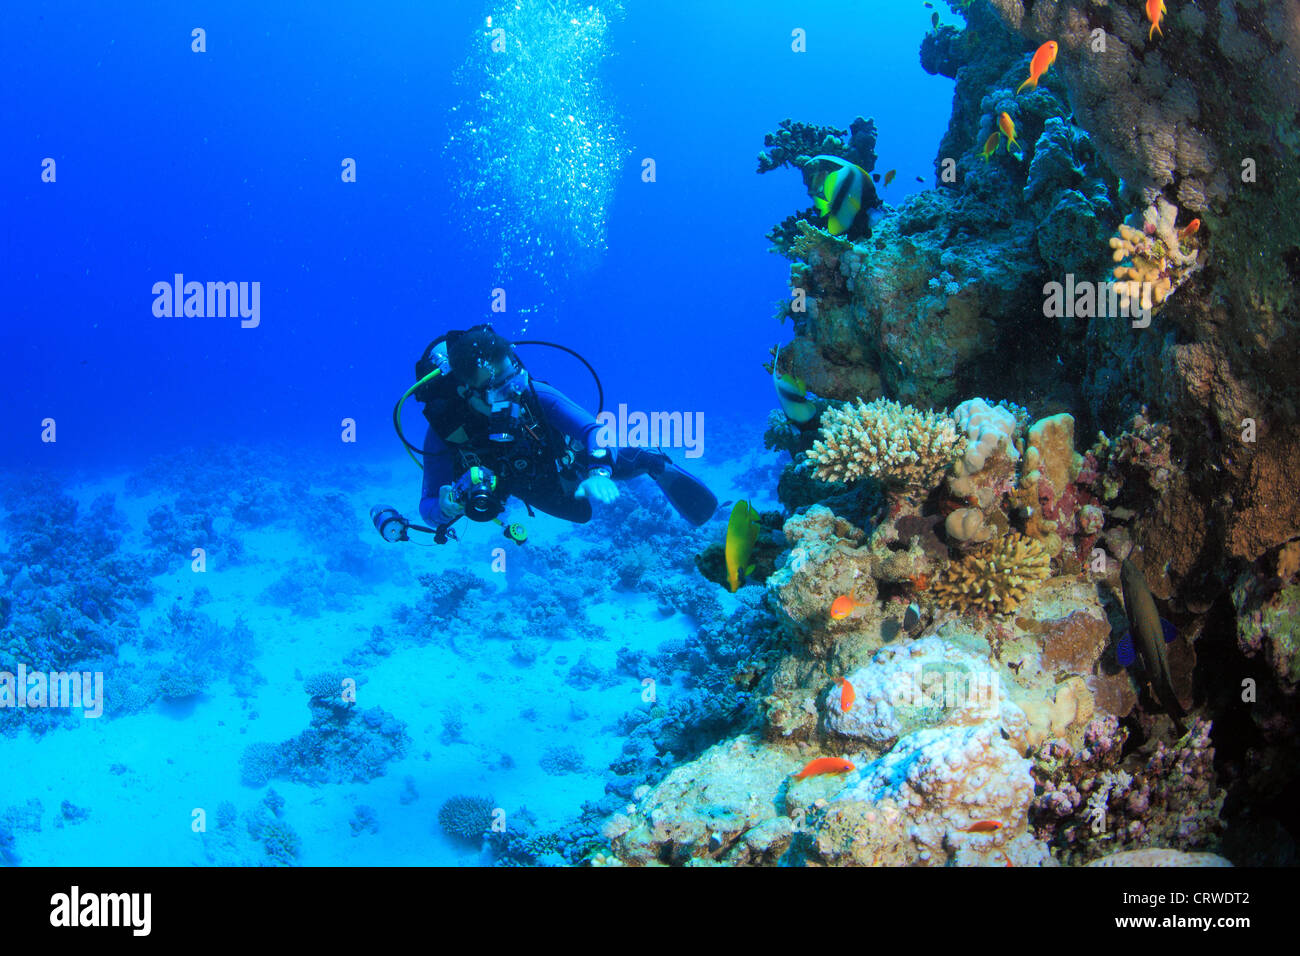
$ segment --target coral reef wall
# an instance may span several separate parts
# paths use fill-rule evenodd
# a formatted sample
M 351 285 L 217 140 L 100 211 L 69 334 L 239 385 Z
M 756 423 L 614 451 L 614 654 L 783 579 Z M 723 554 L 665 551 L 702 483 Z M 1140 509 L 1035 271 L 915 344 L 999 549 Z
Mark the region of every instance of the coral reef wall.
M 757 714 L 744 731 L 642 791 L 604 829 L 612 860 L 633 864 L 1122 865 L 1115 852 L 1221 851 L 1236 862 L 1292 861 L 1295 824 L 1300 557 L 1300 436 L 1295 383 L 1300 267 L 1299 3 L 1241 0 L 1171 3 L 1157 34 L 1138 0 L 948 0 L 964 27 L 936 21 L 920 46 L 922 68 L 955 79 L 952 118 L 935 161 L 935 187 L 879 210 L 868 227 L 832 236 L 815 209 L 792 215 L 768 236 L 790 263 L 790 296 L 777 315 L 792 320 L 796 338 L 774 355 L 774 373 L 797 377 L 823 400 L 818 438 L 777 418 L 766 441 L 791 455 L 779 490 L 789 551 L 764 584 L 782 637 L 755 686 Z M 1160 612 L 1177 621 L 1166 633 L 1168 700 L 1158 702 L 1118 652 L 1134 611 L 1121 561 L 1142 568 Z M 760 171 L 807 167 L 807 154 L 828 144 L 845 153 L 844 134 L 787 120 L 768 140 Z M 1025 83 L 1032 55 L 1053 40 L 1060 55 L 1036 83 Z
M 1017 0 L 991 0 L 1002 19 L 1032 44 L 1055 38 L 1061 47 L 1056 71 L 1076 113 L 1106 164 L 1124 178 L 1126 209 L 1157 203 L 1181 207 L 1182 218 L 1201 217 L 1209 251 L 1207 267 L 1143 330 L 1095 318 L 1087 331 L 1084 392 L 1095 418 L 1108 426 L 1124 421 L 1143 400 L 1174 429 L 1174 456 L 1186 468 L 1178 492 L 1188 511 L 1145 535 L 1160 561 L 1170 561 L 1174 575 L 1198 583 L 1221 567 L 1221 556 L 1250 562 L 1300 532 L 1300 513 L 1294 492 L 1300 448 L 1294 368 L 1300 357 L 1296 333 L 1300 307 L 1295 291 L 1300 272 L 1300 149 L 1300 5 L 1290 0 L 1212 0 L 1171 6 L 1160 33 L 1153 36 L 1139 4 L 1093 0 L 1027 4 Z
M 1012 396 L 1053 398 L 1063 409 L 1076 397 L 1055 359 L 1082 341 L 1082 330 L 1044 317 L 1043 283 L 1064 273 L 1101 276 L 1108 268 L 1107 240 L 1121 219 L 1118 180 L 1075 120 L 1064 82 L 1051 70 L 1033 91 L 1016 95 L 1028 62 L 1027 41 L 1004 24 L 986 1 L 952 5 L 969 23 L 963 30 L 946 23 L 928 33 L 921 47 L 922 67 L 955 78 L 952 119 L 935 161 L 935 187 L 885 208 L 867 237 L 832 237 L 808 221 L 773 233 L 774 247 L 794 261 L 790 280 L 793 301 L 807 300 L 803 309 L 784 303 L 780 316 L 793 318 L 797 337 L 788 350 L 791 369 L 819 394 L 832 399 L 870 398 L 880 394 L 922 407 L 947 405 L 963 393 L 982 391 Z M 1002 113 L 1014 123 L 1018 144 L 1014 153 L 1001 145 L 986 158 L 982 148 L 998 131 Z
M 1022 0 L 990 0 L 1007 24 L 1035 44 L 1051 39 L 1060 42 L 1058 66 L 1079 123 L 1090 131 L 1103 158 L 1148 205 L 1160 195 L 1194 214 L 1212 214 L 1229 228 L 1215 246 L 1239 305 L 1278 310 L 1292 301 L 1296 261 L 1286 262 L 1284 254 L 1295 247 L 1297 231 L 1292 211 L 1300 198 L 1300 128 L 1300 6 L 1292 0 L 1209 0 L 1173 4 L 1154 38 L 1141 4 L 1103 0 L 1027 3 Z

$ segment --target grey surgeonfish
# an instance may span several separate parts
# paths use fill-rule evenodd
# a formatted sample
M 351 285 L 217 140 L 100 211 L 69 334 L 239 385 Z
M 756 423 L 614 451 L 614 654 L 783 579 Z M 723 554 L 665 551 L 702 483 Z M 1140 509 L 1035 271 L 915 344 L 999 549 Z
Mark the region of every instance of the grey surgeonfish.
M 1121 639 L 1117 648 L 1117 656 L 1122 666 L 1129 667 L 1139 655 L 1146 677 L 1156 698 L 1171 718 L 1180 737 L 1186 733 L 1182 720 L 1186 715 L 1173 688 L 1166 646 L 1176 638 L 1176 632 L 1170 623 L 1160 618 L 1154 599 L 1142 573 L 1130 560 L 1126 559 L 1121 563 L 1121 583 L 1125 608 L 1131 630 Z

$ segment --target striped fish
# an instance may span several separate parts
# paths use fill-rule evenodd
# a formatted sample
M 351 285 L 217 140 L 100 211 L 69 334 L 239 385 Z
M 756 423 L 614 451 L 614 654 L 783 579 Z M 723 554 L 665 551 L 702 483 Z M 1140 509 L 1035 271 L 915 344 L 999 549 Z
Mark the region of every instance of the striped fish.
M 825 154 L 813 156 L 810 162 L 825 161 L 835 164 L 838 168 L 827 175 L 823 183 L 822 196 L 815 197 L 814 202 L 819 213 L 828 218 L 828 231 L 833 235 L 840 235 L 849 229 L 861 211 L 864 191 L 869 180 L 868 174 L 860 167 L 838 157 Z

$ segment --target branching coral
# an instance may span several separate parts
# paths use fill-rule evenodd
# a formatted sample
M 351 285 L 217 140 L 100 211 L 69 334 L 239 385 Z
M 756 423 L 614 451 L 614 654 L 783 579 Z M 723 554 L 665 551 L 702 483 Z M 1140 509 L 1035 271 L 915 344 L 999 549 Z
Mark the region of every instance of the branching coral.
M 439 824 L 443 831 L 450 836 L 471 842 L 478 842 L 491 827 L 495 802 L 491 797 L 456 795 L 445 801 L 439 810 L 438 817 Z
M 876 160 L 875 148 L 877 133 L 874 121 L 858 116 L 847 131 L 828 126 L 818 126 L 789 119 L 781 120 L 778 130 L 764 135 L 765 150 L 758 155 L 758 173 L 766 173 L 788 164 L 802 168 L 813 155 L 824 154 L 839 156 L 870 172 L 874 167 Z
M 319 701 L 331 703 L 341 702 L 343 694 L 345 675 L 340 672 L 329 671 L 312 675 L 304 680 L 303 689 L 313 701 Z
M 241 760 L 242 781 L 249 786 L 261 786 L 274 777 L 312 784 L 352 782 L 363 783 L 385 774 L 385 764 L 405 753 L 410 740 L 403 723 L 378 706 L 359 712 L 341 700 L 328 702 L 313 698 L 309 703 L 313 716 L 310 728 L 280 744 L 254 743 L 246 749 Z
M 1199 268 L 1197 239 L 1193 234 L 1183 235 L 1173 225 L 1178 209 L 1161 199 L 1157 204 L 1146 211 L 1143 230 L 1121 224 L 1117 235 L 1109 240 L 1113 260 L 1118 264 L 1113 271 L 1121 308 L 1132 310 L 1137 307 L 1148 310 L 1160 305 Z
M 959 441 L 954 422 L 948 416 L 925 412 L 884 399 L 867 404 L 858 399 L 857 403 L 826 411 L 822 419 L 821 437 L 808 453 L 808 460 L 814 464 L 816 477 L 828 481 L 848 482 L 869 476 L 891 484 L 928 489 L 934 485 L 957 457 Z
M 950 565 L 933 581 L 932 592 L 935 602 L 964 613 L 974 611 L 995 614 L 1007 613 L 1015 609 L 1034 587 L 1050 576 L 1050 555 L 1038 542 L 1018 533 L 1011 533 Z

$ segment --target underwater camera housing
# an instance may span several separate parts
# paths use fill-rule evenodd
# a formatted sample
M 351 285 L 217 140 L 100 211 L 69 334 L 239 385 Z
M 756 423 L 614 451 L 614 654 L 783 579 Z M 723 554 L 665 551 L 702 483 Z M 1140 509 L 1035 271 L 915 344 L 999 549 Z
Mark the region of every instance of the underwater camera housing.
M 498 483 L 495 474 L 488 469 L 480 466 L 471 467 L 458 482 L 456 488 L 456 497 L 464 509 L 466 517 L 479 522 L 493 521 L 505 509 L 498 493 Z

